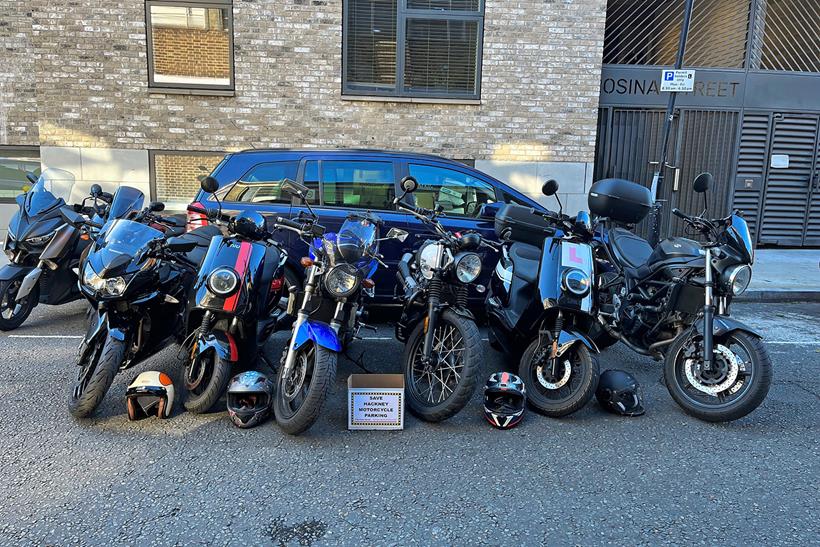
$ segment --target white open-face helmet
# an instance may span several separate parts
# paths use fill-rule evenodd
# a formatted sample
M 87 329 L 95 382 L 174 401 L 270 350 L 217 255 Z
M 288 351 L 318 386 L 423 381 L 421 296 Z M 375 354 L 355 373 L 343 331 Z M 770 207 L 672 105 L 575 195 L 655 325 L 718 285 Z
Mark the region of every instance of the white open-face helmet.
M 138 375 L 127 388 L 126 395 L 126 402 L 129 420 L 136 420 L 150 416 L 156 416 L 160 418 L 166 418 L 170 416 L 174 400 L 174 388 L 172 380 L 166 373 L 157 371 L 147 371 Z

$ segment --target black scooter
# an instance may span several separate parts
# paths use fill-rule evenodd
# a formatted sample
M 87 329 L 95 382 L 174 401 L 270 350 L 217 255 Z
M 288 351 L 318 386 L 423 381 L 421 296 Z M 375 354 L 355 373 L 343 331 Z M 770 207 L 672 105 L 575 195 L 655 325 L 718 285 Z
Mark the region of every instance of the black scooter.
M 218 234 L 211 240 L 194 285 L 194 299 L 191 306 L 190 322 L 195 328 L 189 361 L 185 369 L 186 396 L 183 404 L 188 411 L 196 413 L 206 412 L 215 404 L 227 387 L 232 371 L 242 362 L 250 367 L 264 354 L 260 351 L 269 337 L 278 327 L 277 321 L 282 317 L 278 306 L 284 284 L 284 267 L 287 257 L 286 252 L 267 230 L 265 218 L 260 213 L 248 211 L 232 216 L 222 213 L 220 204 L 218 210 L 207 210 L 191 206 L 189 210 L 204 214 L 212 221 L 221 221 L 227 230 L 227 235 Z M 218 188 L 218 182 L 211 177 L 205 177 L 201 183 L 202 190 L 213 194 Z
M 61 213 L 64 208 L 87 215 L 101 223 L 113 198 L 96 184 L 91 187 L 91 195 L 80 204 L 68 205 L 60 195 L 69 196 L 74 180 L 68 172 L 48 168 L 36 179 L 30 172 L 27 176 L 34 185 L 29 191 L 15 198 L 19 208 L 10 222 L 4 249 L 10 261 L 0 271 L 0 330 L 6 331 L 18 328 L 27 318 L 38 303 L 59 305 L 81 298 L 77 283 L 77 268 L 85 250 L 91 242 L 89 234 L 82 236 L 78 229 L 65 223 Z

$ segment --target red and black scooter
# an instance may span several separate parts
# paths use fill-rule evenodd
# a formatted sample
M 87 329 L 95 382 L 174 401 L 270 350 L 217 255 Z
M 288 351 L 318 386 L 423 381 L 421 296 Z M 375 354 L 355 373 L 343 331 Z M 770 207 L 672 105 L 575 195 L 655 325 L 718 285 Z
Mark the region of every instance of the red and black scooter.
M 206 412 L 215 404 L 225 390 L 235 366 L 241 362 L 251 367 L 259 359 L 265 359 L 261 351 L 267 338 L 276 330 L 280 311 L 278 306 L 284 283 L 284 267 L 287 257 L 286 252 L 267 229 L 264 217 L 257 212 L 246 211 L 234 216 L 223 214 L 220 205 L 218 210 L 190 209 L 207 216 L 211 220 L 224 225 L 227 235 L 213 237 L 194 286 L 194 298 L 189 317 L 189 325 L 200 324 L 199 329 L 194 334 L 189 360 L 185 370 L 186 395 L 184 405 L 188 411 L 196 413 Z M 218 188 L 218 181 L 207 176 L 201 183 L 202 190 L 213 194 Z

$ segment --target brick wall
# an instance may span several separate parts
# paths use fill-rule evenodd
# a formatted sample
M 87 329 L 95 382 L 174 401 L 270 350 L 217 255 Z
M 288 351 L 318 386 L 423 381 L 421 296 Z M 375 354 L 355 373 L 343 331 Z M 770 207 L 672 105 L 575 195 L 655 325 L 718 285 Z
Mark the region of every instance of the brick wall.
M 143 0 L 125 0 L 100 7 L 99 0 L 29 0 L 26 4 L 33 13 L 31 38 L 37 79 L 48 81 L 38 89 L 36 119 L 39 123 L 39 140 L 46 145 L 88 147 L 235 150 L 252 146 L 293 147 L 377 147 L 423 151 L 459 158 L 534 161 L 592 162 L 594 152 L 605 0 L 487 0 L 484 38 L 482 100 L 480 105 L 347 101 L 341 98 L 342 0 L 234 0 L 236 97 L 205 97 L 151 93 L 148 88 Z
M 32 10 L 28 3 L 17 0 L 0 0 L 0 58 L 2 62 L 0 70 L 0 145 L 37 145 L 39 141 L 37 121 L 39 116 L 37 110 L 36 87 L 39 83 L 36 76 L 37 71 L 34 59 L 32 59 L 33 48 L 32 43 L 33 23 Z
M 155 73 L 168 75 L 222 78 L 230 78 L 229 51 L 229 37 L 227 31 L 160 27 L 154 27 L 152 32 L 153 50 L 153 60 Z
M 189 199 L 195 195 L 201 185 L 198 176 L 209 174 L 224 156 L 223 154 L 203 155 L 193 155 L 163 154 L 158 152 L 154 154 L 154 176 L 157 199 L 162 201 L 166 200 Z M 206 171 L 201 170 L 200 166 L 207 167 Z

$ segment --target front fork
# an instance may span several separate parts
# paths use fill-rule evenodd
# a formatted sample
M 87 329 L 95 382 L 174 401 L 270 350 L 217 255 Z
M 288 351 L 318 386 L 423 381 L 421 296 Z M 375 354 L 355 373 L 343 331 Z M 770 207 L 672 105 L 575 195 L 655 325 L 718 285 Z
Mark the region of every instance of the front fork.
M 705 272 L 705 301 L 703 309 L 704 324 L 703 337 L 704 354 L 703 363 L 703 371 L 710 371 L 712 367 L 714 345 L 713 334 L 714 314 L 715 310 L 714 303 L 714 284 L 712 262 L 711 264 L 712 250 L 708 246 L 705 250 L 706 269 Z
M 291 338 L 288 343 L 288 350 L 284 364 L 283 377 L 287 377 L 292 368 L 295 361 L 296 353 L 294 350 L 294 341 L 295 335 L 303 324 L 308 320 L 309 315 L 307 311 L 308 305 L 316 289 L 317 283 L 317 279 L 320 273 L 321 263 L 315 261 L 308 270 L 303 300 L 298 310 L 296 320 L 293 325 Z M 296 297 L 292 293 L 291 298 Z M 334 329 L 338 328 L 334 325 Z
M 425 335 L 423 349 L 422 363 L 426 366 L 431 364 L 434 341 L 434 335 L 438 320 L 441 300 L 442 281 L 435 272 L 433 278 L 430 282 L 428 292 L 428 309 L 427 316 L 425 320 Z

